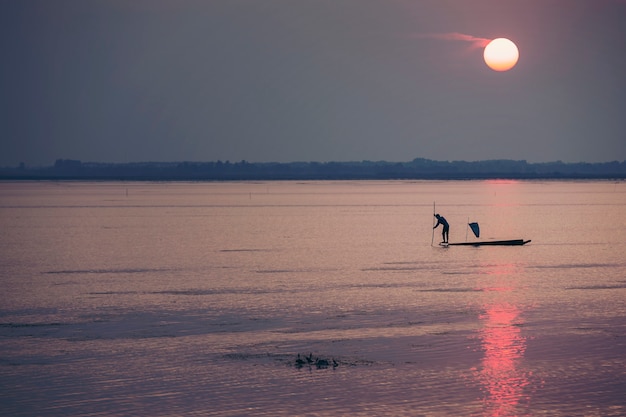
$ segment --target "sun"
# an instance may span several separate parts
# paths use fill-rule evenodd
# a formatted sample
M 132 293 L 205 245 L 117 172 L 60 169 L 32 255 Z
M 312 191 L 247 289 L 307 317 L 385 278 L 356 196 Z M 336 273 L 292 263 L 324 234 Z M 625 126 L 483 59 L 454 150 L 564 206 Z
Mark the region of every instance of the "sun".
M 507 71 L 515 66 L 519 57 L 519 52 L 517 46 L 511 40 L 504 38 L 496 38 L 488 43 L 484 50 L 484 59 L 486 64 L 492 69 L 496 71 Z

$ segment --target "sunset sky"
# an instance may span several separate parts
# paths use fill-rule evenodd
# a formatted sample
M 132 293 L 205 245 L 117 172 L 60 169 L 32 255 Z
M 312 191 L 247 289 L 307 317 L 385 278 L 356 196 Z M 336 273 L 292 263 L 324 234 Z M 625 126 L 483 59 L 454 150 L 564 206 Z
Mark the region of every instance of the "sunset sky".
M 418 157 L 441 160 L 525 159 L 531 162 L 626 161 L 626 0 L 293 0 L 0 0 L 0 166 L 50 165 L 60 158 L 107 162 L 159 161 L 352 161 L 369 160 L 408 161 Z M 495 72 L 485 65 L 479 40 L 507 37 L 519 47 L 519 63 L 509 71 Z

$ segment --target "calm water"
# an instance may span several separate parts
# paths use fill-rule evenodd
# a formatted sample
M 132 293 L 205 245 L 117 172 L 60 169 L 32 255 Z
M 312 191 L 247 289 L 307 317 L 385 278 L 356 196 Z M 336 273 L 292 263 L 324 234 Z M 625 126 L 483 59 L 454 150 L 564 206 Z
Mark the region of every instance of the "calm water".
M 27 416 L 315 415 L 470 416 L 626 416 L 626 184 L 610 182 L 397 182 L 121 183 L 46 182 L 0 183 L 0 415 Z M 481 224 L 481 239 L 533 239 L 526 247 L 439 247 L 440 228 L 433 235 L 433 205 L 451 224 L 450 241 L 473 240 L 466 227 L 468 219 Z

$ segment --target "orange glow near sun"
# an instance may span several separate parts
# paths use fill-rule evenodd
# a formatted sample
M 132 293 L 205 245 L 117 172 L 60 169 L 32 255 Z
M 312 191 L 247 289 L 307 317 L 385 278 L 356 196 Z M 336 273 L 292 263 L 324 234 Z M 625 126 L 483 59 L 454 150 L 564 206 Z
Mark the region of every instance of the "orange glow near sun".
M 519 52 L 517 46 L 511 40 L 504 38 L 497 38 L 488 43 L 484 50 L 484 59 L 486 64 L 492 69 L 500 72 L 509 70 L 515 66 L 519 58 Z

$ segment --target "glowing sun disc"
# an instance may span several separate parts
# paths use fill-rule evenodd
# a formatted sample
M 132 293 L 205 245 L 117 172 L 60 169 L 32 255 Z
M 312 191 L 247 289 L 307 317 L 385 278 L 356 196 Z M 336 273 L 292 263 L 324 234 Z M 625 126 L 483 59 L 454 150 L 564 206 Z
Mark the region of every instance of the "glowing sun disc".
M 515 66 L 519 57 L 519 52 L 517 46 L 511 40 L 504 38 L 496 38 L 490 42 L 485 48 L 483 53 L 485 62 L 490 68 L 496 71 L 507 71 Z

